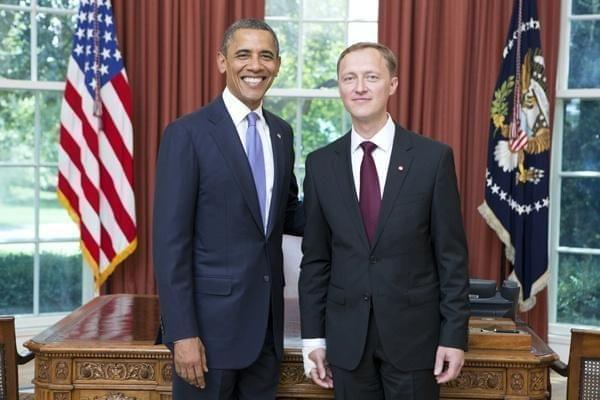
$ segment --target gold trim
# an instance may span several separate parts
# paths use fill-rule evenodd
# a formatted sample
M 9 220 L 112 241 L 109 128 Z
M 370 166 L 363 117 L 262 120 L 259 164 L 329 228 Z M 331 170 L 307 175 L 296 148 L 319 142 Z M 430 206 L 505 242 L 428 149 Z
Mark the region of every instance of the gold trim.
M 98 264 L 91 255 L 89 251 L 82 240 L 80 238 L 80 248 L 86 262 L 92 271 L 94 278 L 95 285 L 97 291 L 101 287 L 119 264 L 136 250 L 137 246 L 137 232 L 136 237 L 128 246 L 118 253 L 115 256 L 105 269 L 101 273 Z M 72 206 L 64 194 L 57 188 L 57 197 L 60 204 L 65 208 L 69 215 L 80 229 L 80 219 Z

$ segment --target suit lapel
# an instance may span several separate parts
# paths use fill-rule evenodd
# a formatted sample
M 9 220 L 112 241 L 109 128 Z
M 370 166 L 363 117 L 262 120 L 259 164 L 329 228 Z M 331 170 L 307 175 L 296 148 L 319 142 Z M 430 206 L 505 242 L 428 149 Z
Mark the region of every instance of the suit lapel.
M 335 179 L 340 192 L 340 196 L 344 201 L 348 210 L 350 219 L 353 223 L 364 245 L 368 248 L 369 246 L 368 239 L 365 231 L 359 206 L 352 172 L 351 153 L 351 140 L 350 133 L 347 133 L 335 149 L 336 156 L 334 162 L 334 168 Z
M 267 232 L 266 236 L 269 237 L 273 229 L 273 222 L 281 201 L 285 201 L 282 195 L 283 190 L 288 189 L 283 187 L 282 182 L 282 175 L 284 171 L 285 162 L 283 150 L 284 151 L 282 135 L 279 129 L 280 127 L 271 116 L 268 112 L 263 109 L 263 114 L 269 129 L 274 161 L 274 180 L 269 215 L 268 217 Z
M 223 100 L 220 96 L 216 101 L 211 104 L 209 111 L 209 121 L 214 124 L 214 129 L 210 130 L 211 135 L 219 147 L 235 178 L 248 205 L 251 214 L 261 232 L 264 232 L 263 224 L 255 186 L 249 163 L 236 129 L 225 107 Z
M 380 237 L 386 222 L 393 208 L 396 199 L 404 182 L 411 165 L 413 158 L 410 152 L 412 145 L 410 138 L 407 133 L 400 126 L 396 125 L 394 141 L 382 200 L 375 237 L 372 248 L 374 249 Z

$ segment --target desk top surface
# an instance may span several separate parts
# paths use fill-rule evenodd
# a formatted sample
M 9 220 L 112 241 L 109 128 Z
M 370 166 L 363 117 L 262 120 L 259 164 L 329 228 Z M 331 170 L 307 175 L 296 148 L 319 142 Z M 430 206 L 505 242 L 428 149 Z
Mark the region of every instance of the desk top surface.
M 100 350 L 109 348 L 116 351 L 120 348 L 130 348 L 134 346 L 142 351 L 168 352 L 167 347 L 154 345 L 159 325 L 159 305 L 157 296 L 144 295 L 119 294 L 96 297 L 32 339 L 26 345 L 33 351 L 83 348 Z M 521 351 L 473 350 L 465 354 L 467 359 L 507 358 L 508 353 L 515 353 L 514 358 L 521 358 L 525 355 L 533 358 L 554 359 L 556 355 L 529 327 L 518 327 L 532 334 L 532 349 L 531 353 Z M 299 312 L 297 299 L 286 299 L 285 346 L 287 350 L 301 349 Z

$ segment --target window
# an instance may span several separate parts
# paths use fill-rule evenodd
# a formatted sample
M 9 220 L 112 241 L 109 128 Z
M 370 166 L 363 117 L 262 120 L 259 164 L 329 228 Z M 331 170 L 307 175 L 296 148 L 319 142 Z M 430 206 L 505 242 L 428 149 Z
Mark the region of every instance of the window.
M 378 3 L 364 0 L 266 0 L 266 20 L 276 32 L 280 41 L 282 64 L 279 74 L 265 101 L 265 107 L 279 115 L 291 124 L 295 131 L 296 175 L 300 185 L 303 180 L 306 155 L 339 137 L 349 129 L 351 124 L 339 98 L 336 68 L 337 59 L 342 50 L 351 44 L 360 41 L 377 41 L 377 29 Z
M 0 277 L 0 314 L 12 314 L 38 316 L 49 313 L 67 312 L 77 307 L 92 294 L 91 274 L 83 264 L 78 239 L 78 229 L 57 201 L 56 193 L 59 123 L 65 72 L 70 54 L 77 4 L 77 0 L 0 0 Z
M 568 328 L 572 325 L 591 325 L 600 326 L 600 200 L 600 105 L 600 70 L 598 66 L 600 59 L 600 1 L 573 0 L 563 2 L 556 110 L 552 154 L 551 217 L 550 260 L 554 274 L 551 290 L 550 316 L 551 334 L 568 334 Z

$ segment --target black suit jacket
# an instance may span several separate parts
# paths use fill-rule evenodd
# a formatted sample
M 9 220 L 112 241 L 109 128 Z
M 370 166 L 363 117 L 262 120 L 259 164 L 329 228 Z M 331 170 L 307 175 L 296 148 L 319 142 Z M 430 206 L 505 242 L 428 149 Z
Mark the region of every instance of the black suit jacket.
M 284 284 L 282 246 L 282 233 L 302 234 L 303 216 L 297 200 L 297 185 L 293 172 L 294 162 L 292 129 L 286 122 L 265 110 L 263 114 L 269 126 L 274 158 L 274 184 L 268 225 L 265 233 L 250 167 L 238 134 L 220 96 L 207 106 L 175 121 L 167 127 L 160 145 L 157 168 L 154 204 L 153 253 L 163 327 L 163 341 L 168 344 L 180 339 L 199 336 L 205 345 L 209 368 L 238 369 L 246 367 L 257 358 L 263 345 L 270 309 L 272 314 L 276 353 L 281 357 L 283 342 L 283 288 Z
M 465 349 L 467 341 L 468 307 L 468 281 L 466 241 L 461 216 L 452 152 L 448 146 L 418 135 L 397 126 L 374 242 L 370 247 L 363 225 L 352 175 L 350 133 L 333 143 L 309 155 L 306 162 L 306 176 L 304 182 L 306 225 L 302 248 L 304 252 L 299 283 L 302 338 L 327 338 L 327 356 L 330 363 L 345 369 L 353 369 L 358 365 L 365 346 L 371 305 L 376 320 L 383 349 L 393 364 L 402 371 L 433 368 L 436 348 L 440 345 Z

